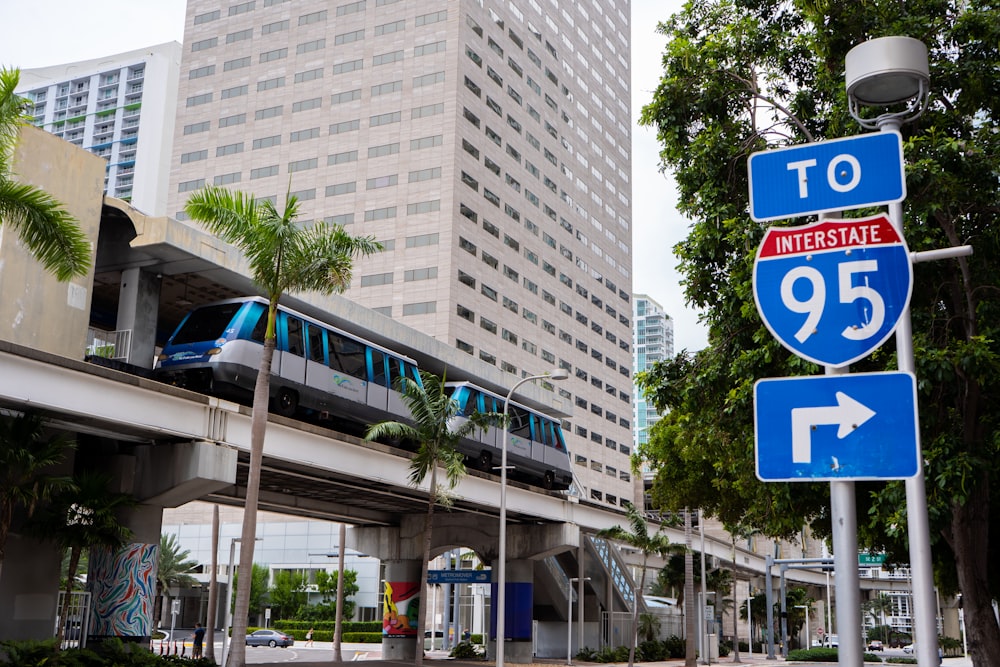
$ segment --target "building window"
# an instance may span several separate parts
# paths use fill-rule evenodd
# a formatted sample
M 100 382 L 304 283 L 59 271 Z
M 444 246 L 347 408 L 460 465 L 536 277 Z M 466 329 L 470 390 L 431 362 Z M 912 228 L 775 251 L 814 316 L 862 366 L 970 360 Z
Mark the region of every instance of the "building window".
M 424 314 L 428 314 L 436 312 L 436 302 L 432 301 L 424 302 L 406 304 L 403 305 L 403 316 L 407 316 Z
M 390 272 L 385 273 L 372 274 L 361 277 L 361 287 L 367 287 L 385 285 L 392 283 L 393 274 Z

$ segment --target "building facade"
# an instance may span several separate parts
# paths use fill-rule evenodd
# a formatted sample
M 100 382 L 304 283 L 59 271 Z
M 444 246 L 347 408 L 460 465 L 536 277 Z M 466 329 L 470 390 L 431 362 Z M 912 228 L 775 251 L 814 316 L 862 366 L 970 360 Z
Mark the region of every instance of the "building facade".
M 632 448 L 631 168 L 629 6 L 625 1 L 588 0 L 572 4 L 553 0 L 364 0 L 334 4 L 316 1 L 254 0 L 221 4 L 218 0 L 188 0 L 174 147 L 170 162 L 169 215 L 185 220 L 184 203 L 191 192 L 207 184 L 233 187 L 284 204 L 287 192 L 298 197 L 301 220 L 343 224 L 351 235 L 371 235 L 385 245 L 383 253 L 357 263 L 347 297 L 501 368 L 514 381 L 561 365 L 571 379 L 548 387 L 573 416 L 564 422 L 578 483 L 585 498 L 616 507 L 636 497 L 628 459 Z
M 149 215 L 166 215 L 170 151 L 173 139 L 178 74 L 182 46 L 175 41 L 156 46 L 101 58 L 22 71 L 18 93 L 33 102 L 29 111 L 34 125 L 106 159 L 105 191 L 110 195 L 127 201 Z
M 634 369 L 636 373 L 648 370 L 657 362 L 671 358 L 674 354 L 673 337 L 673 320 L 664 311 L 661 305 L 645 294 L 634 294 L 633 299 L 634 336 L 633 341 Z M 633 386 L 633 428 L 634 445 L 637 447 L 648 442 L 649 429 L 660 417 L 655 407 L 647 400 L 638 386 Z

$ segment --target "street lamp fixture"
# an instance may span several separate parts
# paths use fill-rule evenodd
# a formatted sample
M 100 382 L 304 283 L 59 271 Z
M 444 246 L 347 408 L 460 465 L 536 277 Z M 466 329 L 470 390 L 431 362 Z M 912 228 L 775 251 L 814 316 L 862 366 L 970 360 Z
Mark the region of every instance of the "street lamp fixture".
M 795 605 L 795 608 L 801 608 L 805 610 L 806 643 L 805 648 L 807 649 L 811 648 L 811 642 L 809 622 L 809 605 Z
M 504 667 L 505 632 L 506 540 L 506 486 L 507 480 L 508 414 L 510 400 L 517 388 L 526 383 L 542 379 L 556 381 L 566 380 L 570 375 L 564 368 L 556 368 L 546 373 L 524 377 L 511 387 L 504 401 L 502 415 L 503 421 L 501 447 L 499 539 L 498 550 L 497 602 L 496 609 L 497 616 L 496 625 L 496 667 Z
M 914 120 L 922 114 L 928 104 L 930 80 L 927 47 L 914 37 L 890 36 L 870 40 L 851 49 L 845 59 L 845 78 L 851 115 L 866 129 L 879 128 L 884 120 L 882 116 L 874 120 L 860 117 L 860 106 L 883 107 L 908 102 L 907 108 L 900 112 L 890 114 L 897 124 Z

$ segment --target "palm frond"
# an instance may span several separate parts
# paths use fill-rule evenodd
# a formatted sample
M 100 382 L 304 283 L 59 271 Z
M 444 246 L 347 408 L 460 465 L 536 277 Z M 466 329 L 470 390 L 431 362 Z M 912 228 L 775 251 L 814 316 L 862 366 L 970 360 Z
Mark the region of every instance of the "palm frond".
M 27 119 L 28 100 L 17 95 L 15 91 L 19 83 L 20 72 L 17 68 L 0 68 L 0 173 L 8 170 L 19 135 L 20 129 Z
M 34 186 L 9 179 L 5 174 L 0 173 L 0 223 L 11 228 L 35 258 L 61 281 L 66 281 L 73 277 L 86 275 L 91 265 L 91 246 L 87 237 L 79 227 L 76 221 L 57 200 L 46 192 Z

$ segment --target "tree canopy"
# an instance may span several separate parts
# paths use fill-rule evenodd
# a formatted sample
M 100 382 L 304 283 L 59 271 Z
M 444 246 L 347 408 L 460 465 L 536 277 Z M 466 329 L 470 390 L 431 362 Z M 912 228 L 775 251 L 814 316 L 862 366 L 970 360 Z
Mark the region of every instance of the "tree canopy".
M 945 592 L 962 591 L 973 658 L 979 665 L 1000 652 L 1000 633 L 989 603 L 1000 591 L 1000 574 L 988 564 L 1000 561 L 997 514 L 990 511 L 1000 477 L 998 413 L 992 409 L 1000 379 L 997 342 L 1000 227 L 996 223 L 1000 185 L 1000 73 L 1000 9 L 986 1 L 917 0 L 905 3 L 871 0 L 862 4 L 798 0 L 694 1 L 658 27 L 669 39 L 662 59 L 663 76 L 640 121 L 657 131 L 662 166 L 676 175 L 680 211 L 691 220 L 688 237 L 676 246 L 687 302 L 703 311 L 710 347 L 695 354 L 684 351 L 642 376 L 639 381 L 656 406 L 671 412 L 652 429 L 649 445 L 640 452 L 658 471 L 652 495 L 666 509 L 696 504 L 731 527 L 751 526 L 772 537 L 793 537 L 805 523 L 820 535 L 829 533 L 829 500 L 827 484 L 763 484 L 754 476 L 753 383 L 760 378 L 813 375 L 822 369 L 789 353 L 770 336 L 755 308 L 751 283 L 755 252 L 766 228 L 749 218 L 747 158 L 754 151 L 862 133 L 848 111 L 843 75 L 845 54 L 855 45 L 880 36 L 903 35 L 922 40 L 929 48 L 932 90 L 929 107 L 919 120 L 902 126 L 908 192 L 904 205 L 906 238 L 911 252 L 972 244 L 974 256 L 916 264 L 911 302 L 923 452 L 937 581 Z M 860 546 L 888 551 L 890 563 L 907 562 L 905 494 L 902 482 L 857 484 Z M 853 371 L 896 369 L 895 350 L 892 341 L 852 367 Z M 875 211 L 847 212 L 848 218 Z M 777 223 L 802 224 L 810 218 Z

